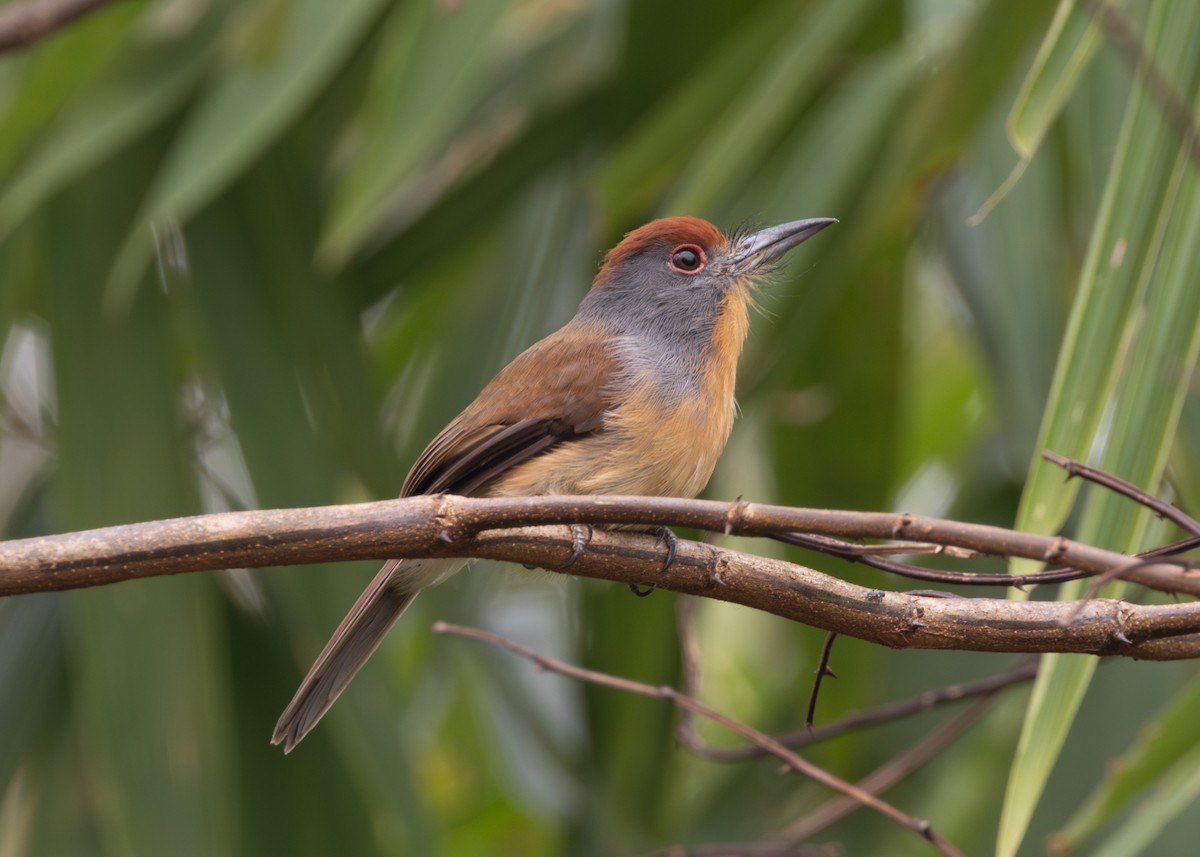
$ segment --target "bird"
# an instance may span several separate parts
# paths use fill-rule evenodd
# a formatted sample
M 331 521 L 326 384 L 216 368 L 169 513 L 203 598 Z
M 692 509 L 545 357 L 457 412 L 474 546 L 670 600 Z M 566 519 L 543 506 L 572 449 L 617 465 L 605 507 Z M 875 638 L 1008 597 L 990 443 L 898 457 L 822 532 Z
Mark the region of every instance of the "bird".
M 730 434 L 735 414 L 735 379 L 756 290 L 790 250 L 837 221 L 832 218 L 801 219 L 757 230 L 741 229 L 727 233 L 697 216 L 673 216 L 654 220 L 630 232 L 608 252 L 575 315 L 564 326 L 519 354 L 435 437 L 416 460 L 402 485 L 401 497 L 440 493 L 482 497 L 566 494 L 607 494 L 694 497 L 705 487 Z M 289 753 L 317 724 L 419 592 L 458 572 L 466 560 L 421 558 L 388 560 L 336 629 L 277 722 L 271 742 Z

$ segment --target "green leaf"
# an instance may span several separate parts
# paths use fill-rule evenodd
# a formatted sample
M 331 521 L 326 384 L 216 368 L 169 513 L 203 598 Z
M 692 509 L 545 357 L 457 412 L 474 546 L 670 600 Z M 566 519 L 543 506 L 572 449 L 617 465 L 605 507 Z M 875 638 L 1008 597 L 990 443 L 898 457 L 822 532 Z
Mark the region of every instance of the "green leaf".
M 703 112 L 704 132 L 694 146 L 686 167 L 679 174 L 682 180 L 672 191 L 662 207 L 665 212 L 703 212 L 712 209 L 716 203 L 741 187 L 793 117 L 795 106 L 803 104 L 819 86 L 824 59 L 832 56 L 876 5 L 876 0 L 844 0 L 838 3 L 813 6 L 810 14 L 800 18 L 781 41 L 778 49 L 763 59 L 759 68 L 719 115 Z M 793 110 L 780 108 L 792 104 Z
M 88 817 L 104 847 L 114 853 L 230 853 L 235 835 L 237 814 L 229 729 L 230 710 L 213 584 L 201 577 L 180 577 L 146 589 L 113 587 L 70 594 L 66 652 L 72 721 L 80 743 L 77 782 L 92 784 L 99 800 L 82 813 L 68 801 L 52 801 L 51 820 Z M 142 289 L 125 316 L 100 320 L 102 283 L 93 273 L 109 265 L 119 237 L 126 230 L 145 187 L 136 179 L 142 164 L 159 156 L 166 139 L 160 134 L 131 149 L 48 206 L 46 241 L 78 236 L 70 251 L 47 254 L 43 311 L 50 324 L 58 410 L 56 491 L 61 527 L 71 529 L 195 512 L 198 504 L 188 450 L 191 438 L 180 412 L 179 379 L 168 297 L 156 289 Z
M 1123 822 L 1103 846 L 1095 851 L 1093 857 L 1132 857 L 1145 853 L 1148 846 L 1160 836 L 1165 826 L 1195 802 L 1200 795 L 1200 747 L 1194 747 L 1191 751 L 1178 758 L 1163 775 L 1152 792 L 1144 798 L 1131 816 Z
M 1163 238 L 1155 232 L 1177 142 L 1172 129 L 1163 121 L 1159 106 L 1139 88 L 1133 92 L 1077 290 L 1030 473 L 1017 517 L 1017 528 L 1045 534 L 1057 532 L 1065 520 L 1076 495 L 1076 483 L 1066 483 L 1060 469 L 1040 459 L 1040 450 L 1048 449 L 1071 458 L 1086 459 L 1128 351 L 1134 310 L 1144 295 Z M 1173 64 L 1181 63 L 1177 45 Z
M 1139 87 L 1132 95 L 1127 121 L 1063 348 L 1039 445 L 1071 457 L 1095 461 L 1104 469 L 1153 490 L 1162 476 L 1200 344 L 1200 292 L 1194 287 L 1195 246 L 1200 240 L 1200 196 L 1194 171 L 1172 130 L 1164 125 L 1158 104 Z M 1000 857 L 1015 854 L 1085 693 L 1096 662 L 1078 655 L 1049 658 L 1037 680 L 1007 788 L 997 848 Z M 1093 493 L 1086 504 L 1078 534 L 1080 540 L 1128 552 L 1137 549 L 1150 516 L 1143 510 L 1111 494 Z M 1062 474 L 1041 460 L 1036 462 L 1018 514 L 1017 528 L 1052 533 L 1062 523 L 1074 496 L 1074 486 L 1064 486 Z M 1185 28 L 1200 24 L 1195 6 L 1190 21 L 1180 21 L 1176 7 L 1168 15 L 1162 2 L 1153 9 L 1148 41 L 1165 70 L 1189 93 L 1195 93 L 1196 60 Z M 1079 584 L 1062 590 L 1062 598 L 1078 597 L 1083 588 Z M 1110 412 L 1110 425 L 1102 425 L 1101 416 Z
M 336 71 L 387 0 L 345 0 L 339 4 L 319 0 L 292 0 L 285 19 L 282 7 L 266 6 L 267 19 L 255 32 L 263 44 L 241 34 L 242 52 L 227 52 L 228 64 L 186 123 L 149 194 L 132 233 L 126 238 L 109 278 L 106 304 L 110 309 L 127 306 L 142 272 L 153 252 L 153 225 L 182 223 L 212 199 L 283 133 Z
M 1024 175 L 1047 131 L 1075 90 L 1081 76 L 1090 63 L 1100 44 L 1100 30 L 1092 13 L 1078 10 L 1075 0 L 1060 0 L 1049 29 L 1010 111 L 1006 125 L 1010 142 L 1019 155 L 1019 162 L 970 220 L 976 225 L 1000 203 Z M 1121 5 L 1114 1 L 1112 8 Z
M 1032 158 L 1051 124 L 1056 119 L 1100 45 L 1100 29 L 1090 11 L 1079 9 L 1075 0 L 1060 0 L 1052 22 L 1010 111 L 1007 124 L 1010 141 L 1024 162 Z M 1120 7 L 1121 3 L 1111 3 L 1112 8 Z
M 16 775 L 28 748 L 64 726 L 66 722 L 64 668 L 62 634 L 64 598 L 55 594 L 45 594 L 19 600 L 9 598 L 0 608 L 0 731 L 10 739 L 0 745 L 0 793 L 4 792 Z
M 711 49 L 705 60 L 660 99 L 662 103 L 646 113 L 630 131 L 616 140 L 594 182 L 602 208 L 615 227 L 621 227 L 681 172 L 676 164 L 680 151 L 693 151 L 697 140 L 711 131 L 713 123 L 710 113 L 720 105 L 733 103 L 748 77 L 752 76 L 763 60 L 764 50 L 779 51 L 781 40 L 796 15 L 792 4 L 775 4 L 762 7 L 742 16 L 734 29 Z
M 1141 797 L 1157 780 L 1177 777 L 1182 763 L 1189 762 L 1183 770 L 1200 770 L 1200 764 L 1190 759 L 1200 752 L 1200 737 L 1195 728 L 1196 711 L 1200 709 L 1200 680 L 1192 680 L 1175 698 L 1167 709 L 1143 727 L 1134 744 L 1123 755 L 1106 764 L 1104 778 L 1098 783 L 1087 800 L 1061 830 L 1052 836 L 1053 849 L 1060 853 L 1078 848 L 1084 840 L 1113 818 L 1122 808 Z M 1159 787 L 1160 794 L 1148 802 L 1156 803 L 1172 791 Z M 1159 826 L 1168 819 L 1159 816 Z
M 147 1 L 112 4 L 63 29 L 16 59 L 5 58 L 0 64 L 0 69 L 8 73 L 0 77 L 0 177 L 8 174 L 63 108 L 77 97 L 79 88 L 83 87 L 108 64 L 118 61 L 127 48 Z
M 335 192 L 326 233 L 318 254 L 328 263 L 337 267 L 364 241 L 399 184 L 423 163 L 442 151 L 452 134 L 479 104 L 481 88 L 496 63 L 501 31 L 498 27 L 510 4 L 503 0 L 483 3 L 466 3 L 451 9 L 432 3 L 413 3 L 390 21 L 357 129 L 358 149 Z
M 36 149 L 0 193 L 0 241 L 37 206 L 158 123 L 193 91 L 212 58 L 211 34 L 200 33 L 140 57 L 108 76 L 76 101 L 56 125 L 52 135 Z

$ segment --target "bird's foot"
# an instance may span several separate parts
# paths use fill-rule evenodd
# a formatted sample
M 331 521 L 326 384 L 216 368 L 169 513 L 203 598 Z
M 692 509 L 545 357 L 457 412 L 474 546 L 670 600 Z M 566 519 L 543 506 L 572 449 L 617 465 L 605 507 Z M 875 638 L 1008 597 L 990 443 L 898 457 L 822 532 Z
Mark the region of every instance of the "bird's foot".
M 651 533 L 655 535 L 666 547 L 666 557 L 660 572 L 665 572 L 672 566 L 676 558 L 679 539 L 672 530 L 664 526 L 659 526 L 652 529 Z
M 583 554 L 594 533 L 592 525 L 576 524 L 571 524 L 572 538 L 572 552 L 569 558 L 559 567 L 560 571 L 566 570 L 573 566 Z
M 651 528 L 650 532 L 666 546 L 666 556 L 659 573 L 664 572 L 669 569 L 676 559 L 678 538 L 670 529 L 664 526 Z M 652 585 L 643 587 L 630 583 L 629 587 L 630 591 L 639 598 L 648 596 L 657 588 Z

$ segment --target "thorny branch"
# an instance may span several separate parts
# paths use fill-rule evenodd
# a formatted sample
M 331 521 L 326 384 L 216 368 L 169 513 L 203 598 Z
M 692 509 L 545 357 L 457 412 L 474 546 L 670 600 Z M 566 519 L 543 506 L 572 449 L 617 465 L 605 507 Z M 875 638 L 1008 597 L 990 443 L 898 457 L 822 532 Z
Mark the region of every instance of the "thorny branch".
M 690 526 L 721 533 L 756 536 L 803 533 L 838 539 L 878 539 L 939 544 L 980 554 L 1025 557 L 1053 562 L 1094 575 L 1110 574 L 1173 593 L 1200 594 L 1200 572 L 1173 559 L 1136 559 L 1066 539 L 900 513 L 867 513 L 665 498 L 581 497 L 466 498 L 447 496 L 424 496 L 378 503 L 306 509 L 216 514 L 0 543 L 0 596 L 73 588 L 189 571 L 373 558 L 439 556 L 492 558 L 557 570 L 575 553 L 575 538 L 562 523 Z M 1143 605 L 1109 599 L 1057 602 L 933 596 L 930 592 L 896 593 L 862 587 L 799 565 L 681 540 L 674 562 L 664 569 L 662 544 L 656 537 L 633 532 L 597 529 L 570 574 L 665 589 L 738 603 L 829 631 L 893 647 L 1022 652 L 1073 652 L 1163 660 L 1200 656 L 1200 602 Z
M 802 730 L 772 736 L 774 740 L 793 749 L 826 740 L 852 730 L 881 725 L 914 714 L 926 712 L 943 703 L 972 698 L 973 704 L 952 718 L 915 745 L 882 765 L 856 783 L 860 788 L 873 794 L 881 794 L 929 762 L 952 744 L 987 713 L 1004 689 L 1032 679 L 1037 673 L 1039 659 L 1030 659 L 1012 670 L 981 680 L 927 691 L 914 698 L 880 706 L 869 711 L 853 714 L 821 727 L 814 727 L 811 722 L 811 711 Z M 740 844 L 727 853 L 795 853 L 789 850 L 809 847 L 804 841 L 859 807 L 857 801 L 843 795 L 832 799 L 791 824 L 784 832 L 759 842 Z M 683 694 L 692 698 L 699 698 L 700 655 L 695 616 L 696 599 L 682 598 L 677 603 L 677 622 L 680 641 Z M 686 709 L 681 712 L 677 733 L 679 744 L 700 757 L 718 761 L 740 761 L 771 754 L 759 745 L 749 743 L 735 747 L 720 747 L 706 743 L 699 735 L 693 715 Z M 819 676 L 826 668 L 831 636 L 826 639 L 817 669 Z M 687 853 L 704 853 L 689 847 Z
M 632 680 L 578 667 L 546 656 L 499 635 L 484 630 L 438 622 L 433 625 L 434 633 L 455 635 L 501 647 L 527 658 L 540 668 L 579 680 L 654 699 L 666 700 L 683 710 L 705 718 L 735 733 L 782 761 L 786 771 L 796 771 L 852 799 L 856 805 L 869 807 L 924 839 L 945 855 L 956 855 L 960 853 L 934 830 L 928 822 L 908 815 L 870 793 L 812 764 L 767 735 L 725 715 L 670 687 L 656 687 Z
M 921 768 L 958 740 L 988 712 L 999 698 L 993 693 L 978 698 L 969 706 L 904 752 L 887 761 L 858 781 L 855 786 L 871 794 L 882 794 Z M 792 841 L 800 841 L 811 837 L 861 807 L 859 803 L 847 795 L 838 795 L 788 826 L 785 832 L 785 838 Z
M 895 647 L 1034 652 L 1073 652 L 1164 659 L 1200 656 L 1200 602 L 1142 605 L 1106 599 L 1058 602 L 966 598 L 938 592 L 896 593 L 862 587 L 797 565 L 692 542 L 679 542 L 673 563 L 663 564 L 661 539 L 638 532 L 596 529 L 580 555 L 577 524 L 693 526 L 709 532 L 814 541 L 814 549 L 862 561 L 890 554 L 941 552 L 969 561 L 980 555 L 1029 558 L 1062 564 L 1063 575 L 1123 578 L 1171 593 L 1200 594 L 1200 576 L 1189 562 L 1164 557 L 1193 546 L 1195 537 L 1133 558 L 1066 539 L 900 513 L 866 513 L 664 498 L 596 497 L 473 498 L 427 496 L 355 506 L 217 514 L 0 543 L 0 595 L 82 587 L 195 570 L 399 556 L 486 557 L 557 569 L 573 557 L 570 574 L 670 590 L 739 603 L 840 634 Z M 671 701 L 684 712 L 680 741 L 701 755 L 728 760 L 766 753 L 853 798 L 831 802 L 776 841 L 758 844 L 792 854 L 798 840 L 853 806 L 868 805 L 923 836 L 947 854 L 956 853 L 925 824 L 902 813 L 874 796 L 945 748 L 953 729 L 924 742 L 854 786 L 806 763 L 791 748 L 856 727 L 924 710 L 943 700 L 977 695 L 981 701 L 952 722 L 966 729 L 998 689 L 1032 676 L 1032 664 L 990 679 L 946 689 L 792 735 L 771 737 L 711 710 L 695 699 L 698 672 L 694 642 L 684 633 L 684 692 L 647 686 L 561 664 L 482 631 L 439 625 L 438 631 L 483 639 L 518 651 L 543 666 L 577 678 Z M 1087 478 L 1141 502 L 1194 535 L 1200 526 L 1180 511 L 1119 480 L 1056 456 L 1048 456 L 1071 475 Z M 690 715 L 704 716 L 744 737 L 750 746 L 724 749 L 706 746 L 696 736 Z M 851 539 L 884 540 L 884 545 L 854 544 Z
M 850 713 L 836 720 L 774 735 L 777 740 L 789 747 L 798 748 L 821 742 L 851 732 L 865 729 L 925 713 L 945 704 L 978 698 L 990 698 L 1006 688 L 1031 681 L 1037 675 L 1038 659 L 1031 659 L 1010 670 L 980 679 L 945 686 L 924 691 L 916 696 L 881 705 L 862 711 Z M 698 740 L 686 742 L 688 749 L 700 756 L 717 761 L 734 762 L 762 756 L 762 751 L 752 746 L 725 747 L 708 744 Z

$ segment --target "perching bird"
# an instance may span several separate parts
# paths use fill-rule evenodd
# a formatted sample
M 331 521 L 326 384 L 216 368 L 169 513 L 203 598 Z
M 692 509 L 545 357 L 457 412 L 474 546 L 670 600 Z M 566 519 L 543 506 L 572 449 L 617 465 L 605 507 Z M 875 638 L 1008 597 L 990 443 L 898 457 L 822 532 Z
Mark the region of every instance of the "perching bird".
M 407 475 L 400 496 L 439 493 L 482 496 L 557 494 L 613 494 L 694 497 L 704 488 L 726 443 L 733 422 L 736 367 L 749 324 L 748 311 L 756 279 L 770 272 L 787 251 L 836 221 L 825 218 L 796 221 L 753 232 L 727 235 L 708 222 L 694 217 L 668 217 L 632 231 L 610 251 L 575 316 L 565 326 L 530 347 L 508 364 L 426 448 Z M 466 564 L 458 559 L 405 559 L 388 561 L 341 622 L 278 721 L 272 740 L 289 752 L 319 721 L 420 590 L 445 579 Z

